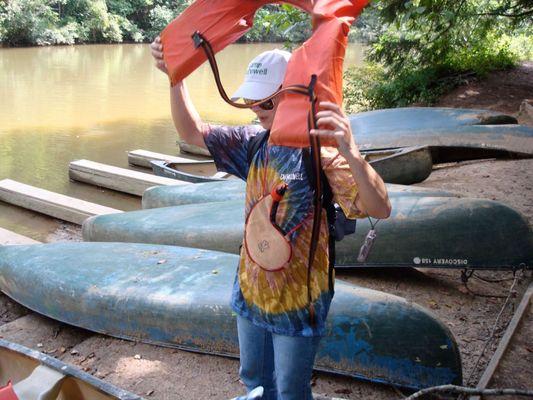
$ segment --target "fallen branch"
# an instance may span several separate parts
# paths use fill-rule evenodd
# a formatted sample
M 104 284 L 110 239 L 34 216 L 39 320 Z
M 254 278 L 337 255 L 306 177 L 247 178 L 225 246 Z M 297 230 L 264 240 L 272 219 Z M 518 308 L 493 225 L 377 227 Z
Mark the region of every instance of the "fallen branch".
M 403 399 L 406 400 L 411 400 L 418 399 L 429 394 L 445 392 L 449 393 L 471 395 L 501 396 L 504 395 L 516 395 L 533 397 L 533 390 L 521 389 L 510 389 L 506 388 L 492 389 L 480 389 L 469 387 L 465 387 L 453 385 L 443 385 L 429 388 L 423 389 Z

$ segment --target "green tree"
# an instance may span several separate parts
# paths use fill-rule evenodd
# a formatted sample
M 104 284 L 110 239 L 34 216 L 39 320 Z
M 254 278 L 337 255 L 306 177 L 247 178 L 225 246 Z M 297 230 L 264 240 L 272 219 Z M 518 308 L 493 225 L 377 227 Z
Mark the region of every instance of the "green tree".
M 9 45 L 30 45 L 36 43 L 46 37 L 48 31 L 54 28 L 58 21 L 58 16 L 51 8 L 49 2 L 41 0 L 12 0 L 4 4 L 0 10 L 1 14 L 0 19 L 0 30 L 2 34 L 2 41 Z
M 262 41 L 271 42 L 285 42 L 287 48 L 293 48 L 294 44 L 304 42 L 311 34 L 311 25 L 309 15 L 294 7 L 287 4 L 281 5 L 267 5 L 258 10 L 255 17 L 253 28 L 243 37 L 241 41 L 248 42 Z
M 512 39 L 520 34 L 531 37 L 531 21 L 533 13 L 533 2 L 521 0 L 378 0 L 364 12 L 372 14 L 373 24 L 381 27 L 375 36 L 368 36 L 370 45 L 367 57 L 369 63 L 361 71 L 351 70 L 346 75 L 347 104 L 352 110 L 359 109 L 402 106 L 415 102 L 430 104 L 442 93 L 471 76 L 482 76 L 491 70 L 511 67 L 520 55 L 511 47 Z

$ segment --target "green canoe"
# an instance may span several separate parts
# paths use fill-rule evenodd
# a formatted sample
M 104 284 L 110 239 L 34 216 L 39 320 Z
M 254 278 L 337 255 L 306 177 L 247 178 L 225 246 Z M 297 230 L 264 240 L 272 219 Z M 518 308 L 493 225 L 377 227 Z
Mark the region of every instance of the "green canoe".
M 533 128 L 517 125 L 514 118 L 491 111 L 444 108 L 412 108 L 403 108 L 379 110 L 350 115 L 350 121 L 356 142 L 362 150 L 414 146 L 428 146 L 432 149 L 433 163 L 497 157 L 508 157 L 512 158 L 533 157 Z
M 389 219 L 381 221 L 377 228 L 378 237 L 365 263 L 357 262 L 357 255 L 370 226 L 368 219 L 359 219 L 356 233 L 348 236 L 336 244 L 337 267 L 384 266 L 433 267 L 445 268 L 510 269 L 533 265 L 533 238 L 530 228 L 522 216 L 512 209 L 498 202 L 486 200 L 451 197 L 432 197 L 391 192 L 392 214 Z M 201 248 L 237 253 L 242 242 L 244 223 L 243 199 L 239 200 L 184 205 L 97 216 L 87 219 L 83 225 L 83 236 L 86 241 L 103 241 L 165 244 Z
M 429 146 L 434 164 L 446 162 L 497 157 L 506 158 L 533 157 L 533 128 L 519 125 L 514 117 L 494 111 L 478 109 L 467 109 L 424 107 L 407 107 L 405 108 L 385 109 L 353 114 L 349 116 L 354 137 L 361 150 L 378 150 L 404 147 Z M 202 149 L 205 155 L 209 154 Z
M 237 260 L 237 255 L 179 247 L 121 243 L 57 243 L 55 244 L 0 247 L 0 289 L 14 300 L 35 311 L 65 323 L 117 337 L 184 349 L 197 352 L 237 357 L 238 349 L 235 316 L 229 305 Z M 327 323 L 327 333 L 321 342 L 315 365 L 318 370 L 411 388 L 418 388 L 444 384 L 461 384 L 461 362 L 457 345 L 449 329 L 427 310 L 399 297 L 337 281 L 336 288 Z
M 209 182 L 192 185 L 160 186 L 155 186 L 148 189 L 143 193 L 142 200 L 142 207 L 145 209 L 211 202 L 239 200 L 244 204 L 245 194 L 245 182 L 239 179 L 234 179 L 223 182 Z M 419 197 L 423 196 L 440 197 L 459 197 L 458 195 L 442 190 L 437 189 L 403 186 L 405 185 L 386 184 L 390 197 L 401 196 L 415 196 Z

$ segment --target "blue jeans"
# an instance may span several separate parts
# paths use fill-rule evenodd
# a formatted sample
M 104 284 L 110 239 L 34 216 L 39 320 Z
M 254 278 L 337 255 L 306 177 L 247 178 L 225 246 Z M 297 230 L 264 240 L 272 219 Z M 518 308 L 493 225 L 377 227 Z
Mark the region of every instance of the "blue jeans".
M 237 323 L 240 352 L 240 376 L 247 388 L 248 392 L 259 386 L 264 388 L 263 400 L 312 400 L 311 387 L 310 383 L 314 360 L 320 337 L 295 337 L 276 334 L 256 326 L 244 317 L 237 316 Z

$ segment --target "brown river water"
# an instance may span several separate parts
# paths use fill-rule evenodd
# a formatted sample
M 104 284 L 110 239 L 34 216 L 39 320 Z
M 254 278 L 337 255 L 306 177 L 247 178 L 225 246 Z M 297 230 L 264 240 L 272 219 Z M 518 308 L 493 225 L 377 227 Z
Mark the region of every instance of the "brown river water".
M 68 178 L 68 163 L 73 160 L 86 159 L 116 166 L 128 168 L 127 150 L 144 149 L 167 154 L 177 154 L 176 136 L 170 117 L 168 78 L 154 67 L 147 43 L 112 45 L 62 46 L 57 47 L 0 49 L 0 180 L 7 178 L 48 190 L 122 210 L 140 209 L 140 198 L 72 181 Z M 209 66 L 204 64 L 186 80 L 196 107 L 204 120 L 227 124 L 248 124 L 253 118 L 252 112 L 233 109 L 220 99 Z M 281 46 L 274 44 L 235 44 L 216 55 L 227 92 L 231 92 L 239 86 L 248 62 L 260 52 Z M 43 241 L 57 226 L 57 222 L 51 224 L 49 218 L 0 202 L 0 226 Z M 363 58 L 361 45 L 351 43 L 346 56 L 345 67 L 360 64 Z

